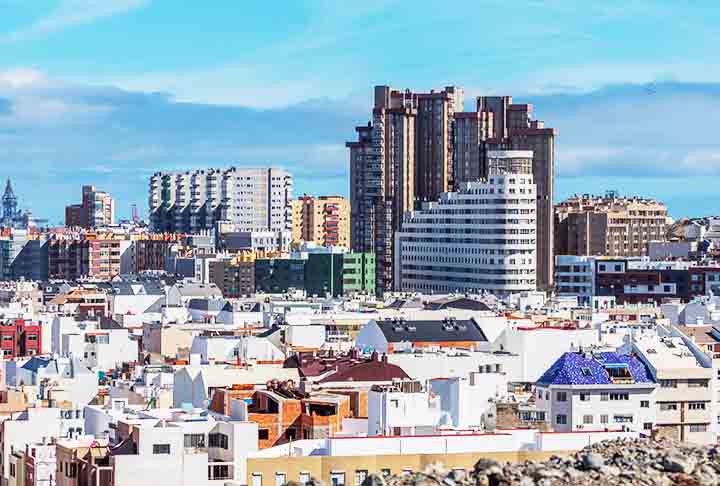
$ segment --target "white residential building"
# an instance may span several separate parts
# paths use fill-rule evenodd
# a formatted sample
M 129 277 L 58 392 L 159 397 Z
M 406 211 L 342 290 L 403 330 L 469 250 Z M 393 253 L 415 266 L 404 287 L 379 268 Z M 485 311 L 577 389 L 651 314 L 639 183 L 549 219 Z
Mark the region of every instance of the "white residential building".
M 138 340 L 132 339 L 128 329 L 102 329 L 85 333 L 84 360 L 89 367 L 96 370 L 112 370 L 124 363 L 137 362 L 139 351 Z
M 439 426 L 451 426 L 451 415 L 441 409 L 440 397 L 432 394 L 418 382 L 400 382 L 392 385 L 374 386 L 368 393 L 368 436 L 383 436 L 418 435 L 435 433 Z
M 590 256 L 559 255 L 555 257 L 555 284 L 557 294 L 561 296 L 577 296 L 579 305 L 586 306 L 590 305 L 595 294 L 595 267 L 596 257 Z
M 449 414 L 451 421 L 450 425 L 454 428 L 463 430 L 478 429 L 490 429 L 495 423 L 495 403 L 498 399 L 507 398 L 508 394 L 508 378 L 499 365 L 493 367 L 488 365 L 487 369 L 470 373 L 468 378 L 437 378 L 429 381 L 430 391 L 440 397 L 441 409 L 444 413 Z
M 556 432 L 568 432 L 581 430 L 624 429 L 649 435 L 656 425 L 656 384 L 646 366 L 637 357 L 610 352 L 579 352 L 564 353 L 543 375 L 536 383 L 536 402 L 538 410 L 542 410 Z
M 284 170 L 275 168 L 232 168 L 226 169 L 207 169 L 177 173 L 155 173 L 150 179 L 149 203 L 151 228 L 157 232 L 175 232 L 196 233 L 203 230 L 212 230 L 219 221 L 232 223 L 243 231 L 292 231 L 292 214 L 291 205 L 293 185 L 292 176 Z
M 202 361 L 211 362 L 240 362 L 245 363 L 255 361 L 281 361 L 286 358 L 285 353 L 269 340 L 262 337 L 251 336 L 221 335 L 217 336 L 207 335 L 203 335 L 194 337 L 190 353 L 200 355 Z
M 443 193 L 437 202 L 424 203 L 422 210 L 405 213 L 401 231 L 396 233 L 396 247 L 395 272 L 396 290 L 443 293 L 452 292 L 477 292 L 486 291 L 502 295 L 518 292 L 536 290 L 536 189 L 532 175 L 532 151 L 489 151 L 489 175 L 486 181 L 464 183 L 457 192 Z

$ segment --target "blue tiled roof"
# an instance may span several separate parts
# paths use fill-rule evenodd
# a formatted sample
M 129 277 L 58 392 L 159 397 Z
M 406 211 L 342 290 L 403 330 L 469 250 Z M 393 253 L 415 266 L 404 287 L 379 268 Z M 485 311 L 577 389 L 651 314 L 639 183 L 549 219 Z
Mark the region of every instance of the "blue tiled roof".
M 537 385 L 578 385 L 613 384 L 605 368 L 609 365 L 627 365 L 635 383 L 654 383 L 645 365 L 637 357 L 630 355 L 623 355 L 613 352 L 588 353 L 566 352 L 539 378 Z

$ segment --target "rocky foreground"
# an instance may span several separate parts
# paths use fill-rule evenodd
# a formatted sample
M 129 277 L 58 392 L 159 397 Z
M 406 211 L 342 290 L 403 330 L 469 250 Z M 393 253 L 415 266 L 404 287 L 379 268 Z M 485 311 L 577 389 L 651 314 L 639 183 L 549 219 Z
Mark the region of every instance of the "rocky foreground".
M 567 458 L 554 457 L 544 462 L 529 461 L 517 464 L 502 464 L 492 460 L 481 459 L 470 474 L 445 469 L 441 466 L 430 466 L 424 471 L 402 476 L 384 477 L 376 475 L 369 476 L 361 486 L 407 486 L 411 485 L 434 486 L 510 486 L 601 485 L 605 486 L 620 485 L 672 485 L 695 486 L 720 484 L 720 446 L 699 447 L 663 441 L 637 440 L 618 440 L 595 444 Z

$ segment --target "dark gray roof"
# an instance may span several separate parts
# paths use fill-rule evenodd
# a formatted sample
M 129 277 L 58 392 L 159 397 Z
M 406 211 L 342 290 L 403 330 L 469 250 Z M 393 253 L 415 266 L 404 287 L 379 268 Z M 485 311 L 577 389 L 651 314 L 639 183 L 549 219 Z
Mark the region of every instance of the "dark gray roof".
M 193 298 L 188 303 L 188 307 L 189 309 L 205 311 L 217 311 L 228 310 L 227 307 L 229 304 L 229 310 L 232 311 L 232 304 L 228 301 L 224 299 L 197 299 Z
M 464 297 L 460 297 L 456 298 L 437 300 L 432 302 L 428 302 L 425 306 L 427 310 L 435 310 L 454 309 L 478 311 L 487 311 L 491 309 L 484 302 Z
M 100 329 L 107 330 L 113 330 L 124 329 L 124 327 L 115 320 L 111 318 L 106 317 L 102 316 L 100 320 Z
M 471 319 L 468 320 L 409 321 L 397 320 L 382 320 L 376 321 L 387 341 L 392 343 L 403 342 L 446 342 L 455 341 L 488 342 L 487 338 L 476 322 Z

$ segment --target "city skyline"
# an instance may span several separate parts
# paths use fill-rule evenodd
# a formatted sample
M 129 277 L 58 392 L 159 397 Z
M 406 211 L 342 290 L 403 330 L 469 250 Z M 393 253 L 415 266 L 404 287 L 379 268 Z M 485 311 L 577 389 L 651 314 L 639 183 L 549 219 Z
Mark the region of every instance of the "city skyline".
M 720 171 L 720 148 L 713 141 L 720 73 L 708 65 L 715 13 L 697 6 L 685 6 L 681 23 L 671 7 L 643 2 L 589 6 L 581 12 L 567 2 L 520 2 L 508 8 L 493 1 L 445 12 L 423 3 L 409 15 L 394 2 L 373 2 L 348 12 L 330 3 L 316 2 L 290 6 L 225 6 L 210 10 L 143 0 L 24 2 L 0 0 L 0 161 L 3 177 L 11 177 L 18 197 L 37 216 L 60 222 L 64 205 L 71 203 L 82 184 L 94 184 L 114 194 L 119 218 L 129 218 L 132 203 L 147 217 L 147 177 L 157 171 L 190 170 L 208 167 L 283 167 L 296 177 L 296 193 L 348 195 L 348 157 L 344 145 L 358 120 L 366 118 L 375 83 L 421 90 L 454 84 L 465 89 L 465 110 L 474 103 L 475 96 L 489 94 L 513 95 L 517 103 L 533 103 L 539 117 L 558 130 L 556 201 L 575 193 L 612 191 L 654 197 L 666 203 L 673 217 L 712 215 L 717 200 L 708 181 Z M 466 12 L 473 7 L 488 17 L 513 18 L 512 23 L 488 22 Z M 664 38 L 655 37 L 658 22 L 665 26 Z M 671 127 L 672 120 L 691 120 Z

